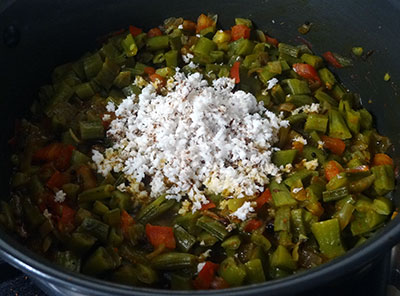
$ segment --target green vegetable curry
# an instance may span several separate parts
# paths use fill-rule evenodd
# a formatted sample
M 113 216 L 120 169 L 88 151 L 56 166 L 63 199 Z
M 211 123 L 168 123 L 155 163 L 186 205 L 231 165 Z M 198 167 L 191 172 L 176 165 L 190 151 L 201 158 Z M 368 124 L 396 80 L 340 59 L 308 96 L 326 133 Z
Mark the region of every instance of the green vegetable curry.
M 55 68 L 52 75 L 52 83 L 41 87 L 37 99 L 33 102 L 31 120 L 18 121 L 15 137 L 10 141 L 14 152 L 11 158 L 14 165 L 10 200 L 1 202 L 0 223 L 6 230 L 17 235 L 30 248 L 70 270 L 129 285 L 173 289 L 218 289 L 257 283 L 287 276 L 322 264 L 361 244 L 394 215 L 392 202 L 387 196 L 395 187 L 393 160 L 385 153 L 391 143 L 374 129 L 371 114 L 360 105 L 359 98 L 344 87 L 331 71 L 330 67 L 340 68 L 352 64 L 349 60 L 327 51 L 322 57 L 316 55 L 305 45 L 294 46 L 281 42 L 256 29 L 250 20 L 238 18 L 230 30 L 216 30 L 216 16 L 201 15 L 196 22 L 177 18 L 167 19 L 164 24 L 147 32 L 135 26 L 105 36 L 99 50 L 84 54 L 80 59 Z M 144 84 L 154 83 L 159 93 L 166 93 L 166 82 L 174 75 L 177 66 L 185 74 L 200 72 L 209 83 L 220 77 L 231 77 L 236 83 L 235 88 L 250 92 L 270 110 L 288 120 L 291 125 L 281 129 L 272 162 L 283 170 L 282 176 L 275 178 L 258 195 L 228 200 L 219 194 L 210 194 L 200 211 L 180 211 L 183 202 L 161 196 L 155 199 L 140 199 L 136 195 L 117 189 L 126 181 L 121 173 L 109 173 L 105 178 L 97 172 L 92 160 L 92 149 L 103 150 L 113 144 L 105 132 L 116 115 L 105 108 L 110 101 L 117 106 L 129 94 L 140 94 Z M 247 201 L 254 210 L 243 221 L 231 215 Z M 146 180 L 140 185 L 139 192 L 148 190 Z M 190 64 L 181 57 L 192 57 Z

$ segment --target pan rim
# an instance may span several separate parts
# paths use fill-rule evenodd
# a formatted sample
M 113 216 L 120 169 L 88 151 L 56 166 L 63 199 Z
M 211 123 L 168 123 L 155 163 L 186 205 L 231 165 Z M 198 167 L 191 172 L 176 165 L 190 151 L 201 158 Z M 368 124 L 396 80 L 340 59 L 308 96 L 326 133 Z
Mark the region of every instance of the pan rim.
M 256 295 L 267 292 L 272 293 L 300 292 L 314 286 L 317 280 L 320 286 L 345 274 L 356 270 L 368 264 L 380 254 L 387 251 L 397 243 L 400 237 L 400 217 L 397 216 L 372 237 L 362 246 L 352 249 L 342 256 L 319 266 L 281 279 L 271 280 L 264 283 L 220 290 L 188 291 L 174 291 L 174 295 L 222 295 L 228 293 L 233 296 L 238 295 Z M 34 258 L 36 254 L 0 230 L 0 255 L 5 261 L 42 282 L 62 287 L 66 286 L 78 292 L 94 292 L 98 295 L 141 295 L 145 296 L 152 295 L 170 295 L 172 290 L 137 287 L 113 283 L 78 273 L 65 270 L 53 264 L 44 258 Z

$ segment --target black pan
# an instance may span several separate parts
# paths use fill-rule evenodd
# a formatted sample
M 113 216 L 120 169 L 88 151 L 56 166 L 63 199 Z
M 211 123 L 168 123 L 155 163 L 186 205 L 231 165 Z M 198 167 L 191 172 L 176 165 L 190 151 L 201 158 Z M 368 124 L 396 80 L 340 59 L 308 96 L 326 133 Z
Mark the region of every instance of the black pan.
M 132 24 L 148 29 L 157 25 L 168 16 L 179 16 L 194 19 L 202 12 L 218 13 L 220 25 L 230 28 L 234 17 L 247 17 L 252 19 L 257 26 L 280 40 L 296 44 L 302 42 L 298 37 L 297 27 L 307 21 L 314 24 L 309 34 L 304 37 L 311 43 L 315 52 L 319 54 L 329 50 L 347 55 L 353 46 L 361 46 L 372 54 L 365 60 L 358 59 L 353 68 L 336 71 L 346 86 L 360 94 L 365 107 L 376 116 L 378 130 L 392 139 L 394 163 L 398 166 L 400 157 L 400 101 L 397 83 L 400 79 L 400 63 L 398 59 L 400 40 L 398 33 L 400 26 L 400 0 L 350 0 L 268 0 L 236 1 L 232 0 L 180 1 L 89 0 L 75 1 L 4 1 L 0 2 L 0 30 L 3 34 L 3 40 L 0 44 L 0 107 L 3 111 L 0 119 L 2 130 L 0 137 L 0 159 L 3 166 L 1 178 L 3 196 L 7 196 L 9 172 L 7 141 L 12 135 L 14 119 L 26 115 L 31 101 L 40 86 L 50 80 L 50 72 L 56 65 L 78 58 L 82 53 L 95 47 L 96 37 Z M 374 260 L 387 251 L 400 240 L 400 217 L 397 217 L 361 247 L 350 251 L 345 255 L 319 267 L 284 279 L 276 280 L 257 285 L 219 291 L 189 293 L 198 295 L 285 295 L 294 294 L 309 288 L 327 284 L 365 268 Z M 47 292 L 54 294 L 89 295 L 168 295 L 170 291 L 129 287 L 106 282 L 66 271 L 39 257 L 0 230 L 0 254 L 5 260 L 35 278 Z M 398 186 L 393 198 L 398 206 L 400 199 Z M 384 82 L 383 77 L 386 72 L 391 73 L 391 82 Z M 190 295 L 187 293 L 173 291 L 174 295 Z

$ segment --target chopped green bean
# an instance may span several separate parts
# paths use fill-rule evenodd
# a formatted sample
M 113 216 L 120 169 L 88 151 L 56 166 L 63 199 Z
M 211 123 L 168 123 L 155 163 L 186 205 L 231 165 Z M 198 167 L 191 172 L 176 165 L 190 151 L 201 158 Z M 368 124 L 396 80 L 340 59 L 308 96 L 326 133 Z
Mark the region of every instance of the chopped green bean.
M 211 218 L 206 216 L 203 216 L 197 220 L 196 225 L 206 231 L 220 240 L 223 240 L 228 234 L 228 232 L 223 225 L 219 222 Z
M 84 191 L 78 195 L 78 200 L 80 203 L 106 199 L 111 197 L 111 194 L 114 189 L 114 186 L 107 184 Z
M 234 250 L 238 249 L 241 244 L 241 239 L 239 235 L 235 235 L 228 238 L 221 243 L 221 246 L 225 249 Z
M 324 133 L 326 132 L 328 124 L 328 118 L 326 115 L 318 114 L 308 114 L 307 119 L 305 124 L 304 129 L 306 132 L 309 132 L 314 130 L 317 131 Z
M 61 265 L 71 271 L 80 272 L 81 262 L 80 258 L 73 254 L 72 252 L 68 251 L 63 251 L 65 252 L 58 251 L 55 255 L 55 262 L 60 265 Z
M 189 251 L 193 246 L 196 242 L 196 238 L 186 231 L 182 226 L 176 225 L 174 227 L 174 233 L 179 250 L 180 249 L 185 252 L 189 252 Z
M 183 268 L 187 268 L 194 267 L 196 263 L 197 259 L 197 257 L 191 254 L 187 253 L 169 252 L 170 253 L 166 253 L 156 256 L 151 262 L 152 266 L 156 269 L 165 270 L 178 270 Z
M 91 235 L 96 238 L 103 242 L 106 242 L 107 240 L 109 230 L 109 226 L 108 225 L 93 218 L 88 217 L 84 219 L 78 229 L 83 232 L 88 233 L 86 234 Z
M 339 187 L 339 188 L 331 190 L 325 191 L 323 193 L 323 201 L 325 202 L 336 201 L 340 199 L 345 198 L 349 193 L 347 187 Z
M 272 267 L 281 268 L 289 271 L 292 270 L 296 269 L 296 263 L 289 252 L 284 246 L 280 245 L 278 245 L 277 249 L 272 253 L 270 263 Z
M 91 140 L 100 139 L 104 138 L 104 127 L 101 122 L 100 120 L 98 121 L 83 121 L 79 122 L 79 127 L 81 138 L 84 140 Z
M 278 51 L 282 53 L 296 58 L 298 57 L 300 52 L 299 48 L 295 47 L 296 46 L 291 46 L 291 45 L 280 42 L 278 46 Z
M 221 277 L 228 283 L 230 287 L 240 286 L 243 282 L 246 276 L 246 272 L 245 268 L 235 262 L 235 259 L 231 257 L 227 257 L 224 261 L 221 262 L 218 272 Z
M 292 197 L 289 191 L 283 183 L 280 184 L 273 180 L 270 184 L 270 189 L 275 206 L 279 207 L 286 206 L 293 206 L 297 204 L 296 200 Z
M 395 186 L 394 177 L 393 167 L 389 165 L 378 165 L 380 166 L 375 166 L 370 169 L 375 177 L 373 185 L 374 190 L 375 190 L 378 195 L 384 195 L 393 190 L 394 190 Z
M 323 221 L 312 224 L 312 231 L 319 244 L 319 247 L 322 253 L 329 258 L 333 258 L 343 254 L 345 250 L 342 244 L 340 236 L 340 227 L 338 219 L 331 219 L 329 220 Z
M 91 275 L 96 275 L 101 274 L 107 271 L 111 270 L 116 267 L 115 266 L 114 260 L 112 258 L 105 248 L 101 247 L 98 247 L 95 252 L 87 259 L 82 268 L 82 272 Z
M 177 203 L 173 200 L 166 200 L 164 195 L 162 195 L 154 201 L 145 207 L 138 213 L 136 217 L 137 221 L 141 222 L 141 223 L 145 224 L 149 222 L 162 214 L 167 211 L 173 206 Z
M 285 166 L 287 164 L 292 164 L 297 154 L 297 150 L 293 149 L 289 150 L 285 150 L 275 151 L 272 156 L 272 162 L 279 167 L 281 166 Z
M 246 269 L 246 278 L 249 283 L 253 284 L 257 283 L 261 283 L 265 281 L 265 277 L 263 267 L 260 259 L 253 259 L 251 260 L 250 260 L 244 264 Z

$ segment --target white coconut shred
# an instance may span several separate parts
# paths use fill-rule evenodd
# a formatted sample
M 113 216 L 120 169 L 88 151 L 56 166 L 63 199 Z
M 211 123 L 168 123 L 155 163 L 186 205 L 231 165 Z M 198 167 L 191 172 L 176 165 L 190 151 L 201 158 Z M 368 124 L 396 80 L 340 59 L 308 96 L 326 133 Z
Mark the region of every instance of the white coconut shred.
M 271 161 L 273 145 L 278 139 L 279 128 L 288 126 L 288 122 L 268 110 L 251 94 L 240 90 L 234 91 L 234 80 L 227 78 L 219 78 L 210 86 L 199 72 L 187 76 L 178 70 L 166 96 L 159 94 L 151 84 L 143 88 L 141 95 L 126 97 L 119 106 L 107 106 L 108 110 L 115 110 L 116 119 L 111 122 L 107 135 L 113 140 L 114 145 L 102 154 L 94 149 L 92 158 L 99 172 L 106 176 L 111 171 L 122 172 L 130 182 L 140 182 L 147 176 L 151 177 L 150 188 L 152 197 L 167 193 L 167 198 L 179 200 L 186 196 L 192 203 L 192 211 L 200 209 L 202 205 L 208 203 L 204 190 L 231 198 L 241 198 L 245 196 L 252 196 L 261 191 L 269 181 L 269 177 L 279 175 L 279 169 Z

